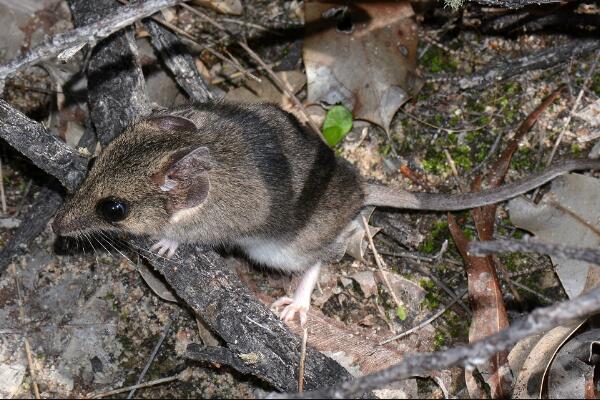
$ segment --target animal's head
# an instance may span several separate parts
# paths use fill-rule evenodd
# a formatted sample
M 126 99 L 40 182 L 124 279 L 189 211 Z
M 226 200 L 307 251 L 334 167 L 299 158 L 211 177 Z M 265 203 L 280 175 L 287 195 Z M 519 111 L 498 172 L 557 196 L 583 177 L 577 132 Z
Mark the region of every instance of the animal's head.
M 193 143 L 198 129 L 191 120 L 180 116 L 160 115 L 147 118 L 133 125 L 107 146 L 95 161 L 86 179 L 74 195 L 67 200 L 56 216 L 53 226 L 55 233 L 66 236 L 73 236 L 83 233 L 97 231 L 124 231 L 136 234 L 159 234 L 168 225 L 175 214 L 200 205 L 207 197 L 209 190 L 208 172 L 211 168 L 210 154 L 207 148 Z

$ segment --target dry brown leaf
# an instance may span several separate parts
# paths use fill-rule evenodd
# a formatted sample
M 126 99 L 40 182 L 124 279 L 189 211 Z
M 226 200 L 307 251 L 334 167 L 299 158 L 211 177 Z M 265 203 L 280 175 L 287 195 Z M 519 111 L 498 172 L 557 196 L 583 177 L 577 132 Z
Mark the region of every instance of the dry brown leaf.
M 305 11 L 307 31 L 303 52 L 308 84 L 308 102 L 342 103 L 350 109 L 355 119 L 363 119 L 379 125 L 388 131 L 391 120 L 399 107 L 418 91 L 421 84 L 416 74 L 418 29 L 410 1 L 361 1 L 344 3 L 305 1 Z
M 377 283 L 375 279 L 374 272 L 372 271 L 361 271 L 349 276 L 352 279 L 357 282 L 366 299 L 378 293 Z
M 314 307 L 309 310 L 307 327 L 309 332 L 307 344 L 337 361 L 354 376 L 362 376 L 391 366 L 400 362 L 405 354 L 431 351 L 428 347 L 435 332 L 432 326 L 424 328 L 420 335 L 412 335 L 392 344 L 380 346 L 379 343 L 391 335 L 390 331 L 376 333 L 370 329 L 362 328 L 356 325 L 350 326 L 326 316 Z M 395 385 L 374 392 L 380 398 L 416 398 L 418 393 L 415 379 L 408 379 L 399 382 Z M 297 320 L 286 323 L 292 332 L 300 336 L 304 331 Z M 271 304 L 273 299 L 261 293 L 255 293 L 262 302 L 267 305 Z M 442 384 L 441 380 L 435 380 Z M 446 391 L 446 387 L 441 388 Z
M 547 369 L 558 349 L 581 325 L 581 323 L 574 323 L 567 326 L 560 326 L 553 329 L 546 333 L 533 347 L 519 369 L 515 371 L 516 377 L 513 391 L 512 398 L 519 399 L 540 398 L 544 376 Z
M 587 247 L 596 247 L 600 245 L 600 210 L 598 206 L 598 199 L 600 195 L 600 180 L 579 174 L 570 174 L 556 178 L 552 183 L 551 189 L 537 205 L 524 198 L 517 198 L 509 202 L 510 221 L 516 226 L 535 234 L 537 239 L 544 242 Z M 551 256 L 557 274 L 567 294 L 571 298 L 576 297 L 584 291 L 597 286 L 600 281 L 600 267 L 586 262 L 555 257 Z
M 467 251 L 469 241 L 464 234 L 453 215 L 448 215 L 449 228 L 458 249 L 465 262 L 465 266 L 468 279 L 468 290 L 473 316 L 469 331 L 469 342 L 471 343 L 507 328 L 509 324 L 498 280 L 491 261 L 491 257 L 478 257 L 470 256 Z M 511 385 L 510 378 L 510 370 L 508 366 L 508 351 L 498 353 L 490 359 L 490 363 L 478 367 L 479 371 L 490 387 L 492 398 L 507 397 Z M 481 397 L 480 389 L 468 375 L 472 373 L 465 370 L 469 393 L 473 396 Z
M 138 264 L 138 270 L 140 274 L 146 283 L 155 294 L 164 300 L 172 302 L 177 302 L 177 299 L 169 287 L 167 287 L 165 283 L 157 277 L 154 271 L 144 264 Z
M 595 328 L 575 335 L 558 350 L 546 375 L 546 390 L 547 398 L 552 399 L 577 398 L 594 399 L 598 398 L 595 391 L 597 379 L 594 379 L 596 365 L 595 359 L 599 356 L 598 352 L 600 335 L 600 329 Z

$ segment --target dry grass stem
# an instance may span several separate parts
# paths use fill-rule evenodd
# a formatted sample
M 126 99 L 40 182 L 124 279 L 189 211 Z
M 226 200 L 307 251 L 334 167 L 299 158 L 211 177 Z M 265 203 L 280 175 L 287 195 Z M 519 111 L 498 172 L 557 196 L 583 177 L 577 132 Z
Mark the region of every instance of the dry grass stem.
M 366 218 L 362 215 L 362 219 L 369 245 L 374 255 L 375 260 L 383 279 L 386 286 L 389 292 L 397 307 L 405 307 L 403 302 L 398 298 L 393 289 L 387 277 L 385 267 L 385 263 L 377 251 L 371 236 L 370 230 Z
M 419 330 L 433 322 L 436 319 L 442 315 L 463 297 L 467 294 L 468 290 L 464 290 L 460 295 L 456 297 L 449 303 L 444 307 L 433 315 L 425 320 L 414 327 L 406 331 L 385 340 L 379 343 L 379 345 L 383 345 L 395 340 L 397 340 L 409 335 Z
M 301 349 L 299 365 L 298 382 L 298 392 L 301 393 L 304 391 L 304 375 L 305 365 L 306 351 L 308 332 L 308 328 L 303 328 L 303 335 Z
M 546 163 L 546 166 L 549 166 L 552 162 L 557 150 L 568 127 L 569 126 L 573 116 L 579 106 L 580 102 L 592 76 L 593 76 L 597 66 L 598 59 L 600 55 L 600 51 L 596 51 L 595 54 L 594 60 L 588 72 L 580 90 L 576 99 L 556 140 L 553 147 L 550 155 Z

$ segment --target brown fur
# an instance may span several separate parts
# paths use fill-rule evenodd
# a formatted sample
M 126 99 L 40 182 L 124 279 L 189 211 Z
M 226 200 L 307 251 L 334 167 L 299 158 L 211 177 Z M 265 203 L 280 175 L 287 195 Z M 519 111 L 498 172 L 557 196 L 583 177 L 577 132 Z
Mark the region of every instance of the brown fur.
M 319 261 L 331 261 L 342 256 L 344 248 L 336 239 L 363 206 L 362 179 L 346 161 L 336 158 L 332 150 L 322 143 L 319 137 L 303 128 L 294 117 L 274 106 L 265 104 L 244 106 L 224 103 L 213 103 L 180 108 L 139 121 L 108 145 L 96 161 L 82 186 L 57 215 L 54 226 L 59 234 L 74 234 L 82 231 L 117 230 L 157 237 L 169 237 L 177 241 L 232 246 L 248 238 L 255 240 L 276 240 L 287 245 L 303 258 L 295 261 L 288 269 L 303 269 Z M 175 212 L 169 205 L 173 203 L 172 193 L 161 192 L 165 172 L 173 164 L 173 156 L 180 151 L 199 147 L 209 148 L 212 167 L 207 173 L 210 188 L 203 202 L 194 207 Z M 107 223 L 95 213 L 98 201 L 107 197 L 123 199 L 130 204 L 130 215 L 121 222 Z M 171 123 L 161 123 L 160 115 L 181 116 L 191 121 L 199 128 L 193 131 Z M 177 223 L 172 222 L 174 215 L 178 216 Z M 273 267 L 286 268 L 280 264 Z

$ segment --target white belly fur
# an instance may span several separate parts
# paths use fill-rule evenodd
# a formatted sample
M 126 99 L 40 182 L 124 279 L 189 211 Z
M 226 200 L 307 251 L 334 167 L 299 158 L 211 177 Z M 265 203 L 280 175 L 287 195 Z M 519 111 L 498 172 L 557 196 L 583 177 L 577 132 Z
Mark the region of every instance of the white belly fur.
M 237 243 L 250 259 L 260 264 L 273 268 L 289 271 L 297 271 L 306 268 L 307 260 L 292 247 L 287 243 L 274 240 L 261 239 L 257 238 L 245 238 L 237 240 Z

